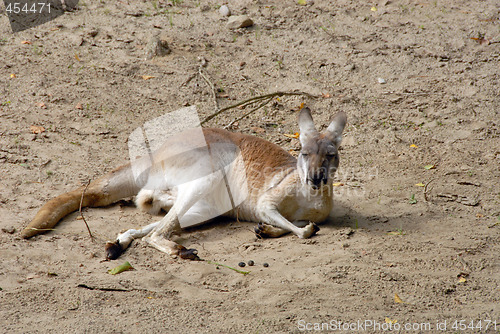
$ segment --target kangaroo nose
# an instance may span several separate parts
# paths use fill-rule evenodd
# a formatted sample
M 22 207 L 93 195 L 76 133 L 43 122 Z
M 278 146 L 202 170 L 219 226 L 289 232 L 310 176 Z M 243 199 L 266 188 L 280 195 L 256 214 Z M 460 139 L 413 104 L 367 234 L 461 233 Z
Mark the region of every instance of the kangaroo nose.
M 315 178 L 312 180 L 314 185 L 319 187 L 321 184 L 323 180 L 323 178 L 321 177 L 317 177 L 319 178 Z
M 326 185 L 326 174 L 324 170 L 322 169 L 318 169 L 320 170 L 317 170 L 311 175 L 310 180 L 314 189 L 316 189 L 320 187 L 322 183 L 325 183 Z

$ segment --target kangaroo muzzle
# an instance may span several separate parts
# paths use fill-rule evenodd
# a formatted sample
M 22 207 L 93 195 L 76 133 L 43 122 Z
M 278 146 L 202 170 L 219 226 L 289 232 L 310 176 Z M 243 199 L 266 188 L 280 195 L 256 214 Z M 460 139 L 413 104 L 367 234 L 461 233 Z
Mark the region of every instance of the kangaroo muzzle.
M 322 186 L 327 184 L 328 180 L 328 173 L 326 169 L 327 168 L 322 167 L 317 169 L 316 169 L 309 173 L 307 180 L 313 189 L 318 189 Z

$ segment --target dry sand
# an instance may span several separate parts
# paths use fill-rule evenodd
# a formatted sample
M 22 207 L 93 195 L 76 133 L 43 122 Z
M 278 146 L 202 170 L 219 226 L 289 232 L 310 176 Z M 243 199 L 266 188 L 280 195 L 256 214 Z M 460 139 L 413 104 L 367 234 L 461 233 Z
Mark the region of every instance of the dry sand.
M 500 169 L 500 33 L 498 1 L 315 1 L 303 6 L 294 1 L 230 1 L 229 6 L 234 15 L 247 14 L 256 23 L 250 28 L 231 30 L 226 27 L 227 19 L 219 14 L 217 1 L 168 1 L 80 1 L 79 9 L 40 26 L 13 35 L 5 11 L 0 12 L 0 277 L 0 328 L 3 333 L 296 333 L 326 322 L 330 325 L 372 321 L 385 328 L 414 325 L 418 333 L 497 333 L 500 329 L 499 263 Z M 266 92 L 299 90 L 323 96 L 317 100 L 301 96 L 278 98 L 240 122 L 231 131 L 256 134 L 297 153 L 299 142 L 283 135 L 297 133 L 296 114 L 301 102 L 312 108 L 316 123 L 324 128 L 334 113 L 344 109 L 349 118 L 341 153 L 341 163 L 332 218 L 315 237 L 304 241 L 290 235 L 271 240 L 256 240 L 252 223 L 221 221 L 183 233 L 181 244 L 199 249 L 201 257 L 235 267 L 241 261 L 256 261 L 248 276 L 212 264 L 172 259 L 137 240 L 118 261 L 104 261 L 103 244 L 124 229 L 142 226 L 157 219 L 124 204 L 83 211 L 96 240 L 92 243 L 77 213 L 68 216 L 55 231 L 25 241 L 18 234 L 48 199 L 78 186 L 128 161 L 127 137 L 146 121 L 187 105 L 197 105 L 201 119 L 216 110 L 211 88 L 198 72 L 201 62 L 204 75 L 215 85 L 219 108 Z M 158 35 L 169 42 L 171 54 L 146 60 L 151 39 Z M 249 109 L 233 109 L 213 119 L 207 126 L 223 127 Z M 136 269 L 112 276 L 107 270 L 128 260 Z M 30 126 L 43 126 L 45 132 L 33 135 Z M 358 332 L 377 332 L 376 327 L 367 326 Z M 414 184 L 432 182 L 426 190 Z

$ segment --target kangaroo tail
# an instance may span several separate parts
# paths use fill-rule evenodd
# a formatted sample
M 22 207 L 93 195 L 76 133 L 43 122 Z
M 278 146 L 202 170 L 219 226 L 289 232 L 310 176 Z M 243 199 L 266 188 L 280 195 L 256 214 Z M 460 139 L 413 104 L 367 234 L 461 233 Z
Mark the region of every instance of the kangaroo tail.
M 74 190 L 61 195 L 47 202 L 38 212 L 34 218 L 21 233 L 22 238 L 27 239 L 50 230 L 63 218 L 69 214 L 79 209 L 83 191 L 84 193 L 82 207 L 90 207 L 107 206 L 121 199 L 136 195 L 139 190 L 139 186 L 135 182 L 130 164 L 118 168 L 98 179 L 90 183 L 87 188 L 83 187 Z

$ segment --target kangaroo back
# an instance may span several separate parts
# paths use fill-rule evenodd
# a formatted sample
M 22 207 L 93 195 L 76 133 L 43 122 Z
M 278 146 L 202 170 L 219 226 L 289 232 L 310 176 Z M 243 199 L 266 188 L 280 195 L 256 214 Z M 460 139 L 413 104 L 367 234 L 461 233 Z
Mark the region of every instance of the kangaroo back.
M 118 168 L 98 179 L 90 183 L 87 189 L 80 187 L 72 191 L 63 194 L 47 202 L 38 212 L 34 218 L 21 233 L 21 236 L 26 239 L 52 229 L 60 220 L 69 214 L 79 209 L 81 200 L 82 202 L 82 207 L 90 207 L 107 206 L 121 199 L 136 195 L 139 190 L 139 187 L 134 180 L 130 164 Z M 82 201 L 82 194 L 85 190 L 84 196 Z

